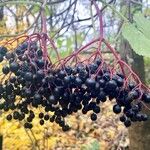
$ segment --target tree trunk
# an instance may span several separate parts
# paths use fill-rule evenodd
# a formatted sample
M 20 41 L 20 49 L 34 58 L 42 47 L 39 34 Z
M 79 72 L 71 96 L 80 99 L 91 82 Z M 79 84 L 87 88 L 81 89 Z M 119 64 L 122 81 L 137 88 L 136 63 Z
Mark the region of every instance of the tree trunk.
M 129 145 L 130 150 L 150 150 L 149 141 L 150 143 L 150 121 L 148 121 L 141 123 L 142 122 L 133 123 L 131 127 L 130 126 L 129 131 L 130 147 Z M 145 82 L 145 75 L 144 62 L 143 57 L 136 54 L 135 54 L 127 41 L 123 39 L 121 43 L 121 46 L 122 56 L 125 61 L 129 63 L 130 62 L 132 62 L 131 65 L 134 71 L 136 72 L 143 82 Z M 150 114 L 149 110 L 146 110 L 143 105 L 144 110 L 145 109 L 143 112 L 149 115 L 150 115 Z
M 145 122 L 141 122 L 133 123 L 132 125 L 129 129 L 129 134 L 130 144 L 129 149 L 132 150 L 150 150 L 149 141 L 150 143 L 150 120 Z M 121 53 L 122 57 L 127 63 L 131 65 L 132 68 L 135 72 L 140 78 L 144 83 L 145 81 L 145 76 L 144 61 L 143 57 L 136 54 L 132 49 L 130 45 L 126 40 L 122 38 L 121 45 Z M 131 5 L 130 1 L 125 1 L 123 0 L 122 2 L 122 6 L 126 6 L 128 8 L 128 12 L 126 15 L 126 16 L 132 23 L 133 14 L 131 14 L 131 7 L 134 8 L 134 12 L 142 10 L 142 7 L 138 5 Z M 143 106 L 143 113 L 150 115 L 150 111 L 148 110 Z M 142 0 L 136 0 L 134 1 L 141 2 L 142 4 Z

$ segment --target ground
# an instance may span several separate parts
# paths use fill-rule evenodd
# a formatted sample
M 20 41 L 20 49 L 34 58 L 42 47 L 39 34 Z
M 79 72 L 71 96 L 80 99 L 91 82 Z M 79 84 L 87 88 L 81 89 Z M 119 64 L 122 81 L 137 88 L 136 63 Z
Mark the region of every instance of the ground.
M 14 122 L 9 122 L 1 118 L 0 122 L 1 124 L 1 132 L 3 136 L 4 141 L 3 142 L 3 150 L 27 150 L 31 149 L 50 150 L 111 150 L 128 149 L 129 142 L 127 129 L 125 128 L 119 120 L 119 115 L 114 114 L 112 111 L 113 102 L 108 101 L 108 102 L 101 104 L 101 112 L 98 116 L 97 122 L 92 122 L 89 115 L 84 115 L 80 112 L 77 114 L 75 114 L 67 119 L 68 124 L 71 126 L 71 130 L 67 132 L 64 132 L 55 124 L 48 122 L 42 128 L 38 123 L 39 120 L 37 119 L 33 122 L 34 126 L 31 132 L 24 129 L 20 123 L 13 121 Z M 4 119 L 4 114 L 3 117 Z

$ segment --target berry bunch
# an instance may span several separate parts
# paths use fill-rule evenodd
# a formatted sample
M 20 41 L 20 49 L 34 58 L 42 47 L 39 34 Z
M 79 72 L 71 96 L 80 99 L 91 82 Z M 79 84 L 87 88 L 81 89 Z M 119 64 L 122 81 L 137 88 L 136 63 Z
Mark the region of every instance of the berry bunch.
M 131 122 L 142 121 L 146 121 L 149 117 L 141 112 L 144 103 L 150 103 L 150 93 L 140 88 L 141 85 L 127 81 L 126 76 L 121 72 L 116 71 L 112 73 L 112 71 L 108 65 L 104 65 L 104 61 L 100 54 L 98 56 L 99 48 L 96 52 L 94 56 L 93 62 L 84 63 L 84 61 L 71 65 L 66 65 L 66 62 L 70 60 L 72 56 L 76 56 L 82 49 L 78 50 L 78 53 L 76 52 L 62 60 L 59 59 L 57 63 L 52 63 L 48 55 L 45 55 L 45 47 L 40 43 L 35 40 L 33 41 L 26 40 L 16 48 L 14 50 L 8 51 L 6 47 L 2 46 L 0 48 L 0 62 L 7 64 L 2 67 L 2 79 L 0 85 L 0 109 L 3 111 L 10 112 L 6 117 L 9 121 L 13 119 L 21 121 L 24 121 L 24 127 L 30 129 L 33 127 L 32 122 L 35 118 L 35 114 L 32 108 L 39 108 L 43 110 L 38 116 L 40 125 L 43 125 L 46 121 L 55 122 L 61 127 L 63 131 L 67 131 L 70 127 L 66 124 L 65 119 L 68 116 L 81 110 L 83 114 L 90 112 L 92 121 L 97 121 L 97 115 L 101 112 L 100 105 L 106 101 L 115 99 L 116 103 L 113 107 L 113 112 L 117 114 L 121 114 L 120 120 L 127 127 L 131 126 Z

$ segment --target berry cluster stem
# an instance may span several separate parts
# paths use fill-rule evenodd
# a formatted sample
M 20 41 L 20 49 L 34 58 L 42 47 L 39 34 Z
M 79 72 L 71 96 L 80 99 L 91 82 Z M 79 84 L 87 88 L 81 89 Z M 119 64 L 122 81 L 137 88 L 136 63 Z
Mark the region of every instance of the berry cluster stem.
M 103 23 L 102 12 L 99 8 L 95 1 L 96 0 L 92 0 L 92 2 L 96 9 L 97 14 L 99 18 L 99 24 L 100 28 L 99 26 L 100 30 L 100 38 L 103 39 L 103 31 L 104 33 L 103 28 Z
M 43 37 L 42 40 L 43 52 L 43 56 L 46 62 L 48 54 L 47 49 L 46 43 L 48 42 L 46 42 L 47 38 L 46 34 L 47 34 L 46 19 L 45 12 L 46 0 L 43 0 L 43 4 L 41 8 L 41 24 Z

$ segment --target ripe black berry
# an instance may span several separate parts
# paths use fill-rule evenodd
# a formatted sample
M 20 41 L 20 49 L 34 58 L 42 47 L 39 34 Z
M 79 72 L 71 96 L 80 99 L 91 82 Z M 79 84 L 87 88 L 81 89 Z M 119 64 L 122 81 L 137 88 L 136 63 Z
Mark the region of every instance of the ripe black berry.
M 32 118 L 31 117 L 27 117 L 27 121 L 30 122 L 32 122 Z
M 10 114 L 8 115 L 6 116 L 8 117 L 6 117 L 8 121 L 12 120 L 12 115 Z
M 45 119 L 46 121 L 49 120 L 49 115 L 47 113 L 44 117 L 44 121 Z
M 120 121 L 123 122 L 125 122 L 126 118 L 124 115 L 120 117 Z
M 147 121 L 148 120 L 148 116 L 146 114 L 142 114 L 141 117 L 142 122 L 143 121 Z
M 79 87 L 81 87 L 83 82 L 79 77 L 76 77 L 75 82 L 75 84 Z
M 94 112 L 92 115 L 91 113 L 91 119 L 92 121 L 96 121 L 97 120 L 97 116 Z
M 112 91 L 113 91 L 117 88 L 117 84 L 116 81 L 112 80 L 108 81 L 110 82 L 107 82 L 106 86 L 106 90 L 107 92 Z
M 37 54 L 40 58 L 43 54 L 42 50 L 38 50 L 37 53 Z
M 104 79 L 100 79 L 99 82 L 100 87 L 104 88 L 102 87 L 104 87 L 106 83 Z
M 48 100 L 50 104 L 52 104 L 56 105 L 57 104 L 57 100 L 55 99 L 54 95 L 50 95 Z
M 32 124 L 27 122 L 24 124 L 24 128 L 29 129 L 33 128 L 32 127 Z
M 39 112 L 39 118 L 41 118 L 41 120 L 44 116 L 45 115 L 41 112 L 40 114 Z
M 99 106 L 95 106 L 93 109 L 94 112 L 96 113 L 100 113 L 100 107 Z
M 150 103 L 150 94 L 143 94 L 142 96 L 142 100 L 146 103 Z
M 106 95 L 107 94 L 103 91 L 100 91 L 100 92 L 97 97 L 97 100 L 103 102 L 105 102 L 107 100 Z
M 44 125 L 44 120 L 42 118 L 40 121 L 40 125 Z
M 44 72 L 42 70 L 38 70 L 36 76 L 37 74 L 37 80 L 40 80 L 44 78 Z
M 19 117 L 19 112 L 15 111 L 13 114 L 13 117 L 16 121 Z
M 40 59 L 38 60 L 37 61 L 37 66 L 40 68 L 44 67 L 45 62 L 43 61 L 45 60 Z
M 121 107 L 120 106 L 116 104 L 116 105 L 113 106 L 113 112 L 117 114 L 119 114 L 121 111 Z
M 18 63 L 14 62 L 13 61 L 10 65 L 10 71 L 15 73 L 16 72 L 18 71 L 19 67 Z
M 54 114 L 51 118 L 50 116 L 50 122 L 54 122 L 55 120 L 55 116 Z
M 63 79 L 66 75 L 65 71 L 63 70 L 62 70 L 58 73 L 58 77 L 61 79 Z
M 15 83 L 16 79 L 16 77 L 15 76 L 11 76 L 9 79 L 9 80 L 11 83 Z
M 85 83 L 87 87 L 91 88 L 91 89 L 95 87 L 96 83 L 94 79 L 90 78 L 88 78 Z
M 66 125 L 62 127 L 62 129 L 64 132 L 69 131 L 70 127 L 67 125 Z
M 32 81 L 33 80 L 33 76 L 31 72 L 26 72 L 24 76 L 24 79 L 27 81 Z
M 127 127 L 131 126 L 131 122 L 128 118 L 124 123 L 125 126 Z
M 4 61 L 3 60 L 3 57 L 0 53 L 0 62 Z
M 1 48 L 0 46 L 0 54 L 4 56 L 5 56 L 7 52 L 7 48 L 2 46 Z
M 9 72 L 10 71 L 8 66 L 4 66 L 2 69 L 2 71 L 4 74 L 8 74 Z

